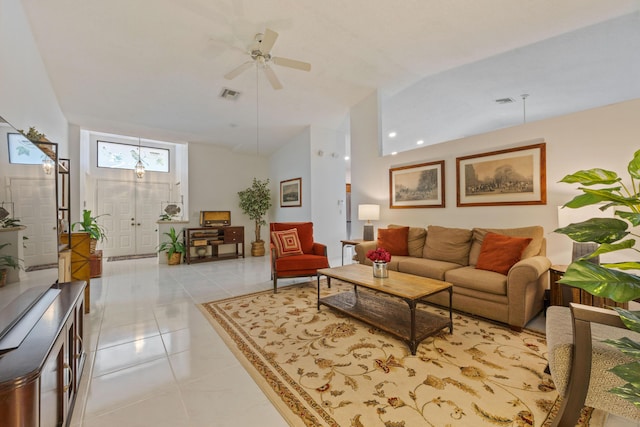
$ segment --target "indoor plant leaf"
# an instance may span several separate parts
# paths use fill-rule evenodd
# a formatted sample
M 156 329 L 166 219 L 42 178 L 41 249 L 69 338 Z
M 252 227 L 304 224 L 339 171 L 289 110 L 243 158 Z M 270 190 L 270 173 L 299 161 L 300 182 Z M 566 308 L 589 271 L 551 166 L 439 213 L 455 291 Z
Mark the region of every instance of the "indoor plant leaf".
M 637 226 L 640 225 L 640 213 L 621 211 L 615 211 L 615 214 L 620 217 L 629 221 L 633 226 Z
M 608 390 L 612 393 L 624 399 L 628 400 L 632 403 L 637 407 L 640 408 L 640 388 L 635 387 L 631 384 L 626 384 L 622 387 L 618 387 Z
M 640 263 L 638 262 L 634 262 L 628 261 L 630 262 L 610 263 L 601 263 L 602 266 L 608 268 L 613 268 L 621 270 L 636 270 L 640 269 Z
M 640 204 L 640 199 L 634 196 L 625 197 L 619 194 L 613 194 L 616 193 L 620 193 L 621 187 L 616 188 L 597 189 L 579 188 L 584 192 L 593 196 L 600 197 L 604 200 L 615 202 L 620 205 L 625 206 L 636 205 Z
M 613 252 L 620 250 L 633 248 L 635 244 L 635 239 L 628 239 L 623 241 L 615 243 L 609 244 L 611 243 L 604 243 L 599 245 L 598 249 L 591 254 L 584 258 L 592 258 L 606 253 Z M 617 267 L 612 267 L 608 266 L 608 268 L 615 268 Z M 640 264 L 637 266 L 640 267 Z
M 618 241 L 630 233 L 627 230 L 628 224 L 624 221 L 613 218 L 591 218 L 591 219 L 578 223 L 571 224 L 565 227 L 556 229 L 555 232 L 561 233 L 567 235 L 573 240 L 579 242 L 612 243 Z
M 566 208 L 578 208 L 591 205 L 596 204 L 609 200 L 609 198 L 598 196 L 600 195 L 588 194 L 582 194 L 575 197 L 570 201 L 566 203 L 563 207 Z
M 634 153 L 634 157 L 629 164 L 627 169 L 630 175 L 635 179 L 640 179 L 640 150 L 638 150 Z
M 640 361 L 632 362 L 616 366 L 610 369 L 610 371 L 631 384 L 638 389 L 640 386 Z
M 627 328 L 633 331 L 640 333 L 640 312 L 627 310 L 620 307 L 613 308 L 619 313 L 621 319 Z
M 620 180 L 616 172 L 611 171 L 599 168 L 593 168 L 595 169 L 581 170 L 566 176 L 560 180 L 560 182 L 569 183 L 578 183 L 582 185 L 611 184 L 620 181 Z
M 634 275 L 611 269 L 583 260 L 578 260 L 569 265 L 562 279 L 557 282 L 583 289 L 592 294 L 598 296 L 611 299 L 617 302 L 625 302 L 640 298 L 640 277 Z
M 638 357 L 640 360 L 640 344 L 626 337 L 624 337 L 618 340 L 604 340 L 604 342 L 613 346 L 617 348 L 622 352 L 626 354 Z M 637 374 L 640 375 L 640 372 Z

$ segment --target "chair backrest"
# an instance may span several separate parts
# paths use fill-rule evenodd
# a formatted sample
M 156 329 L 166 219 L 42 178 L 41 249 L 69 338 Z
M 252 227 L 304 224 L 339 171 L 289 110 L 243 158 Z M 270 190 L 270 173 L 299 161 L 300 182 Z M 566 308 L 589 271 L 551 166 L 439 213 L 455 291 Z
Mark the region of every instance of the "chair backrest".
M 274 231 L 281 231 L 290 230 L 295 228 L 297 231 L 303 253 L 307 254 L 313 252 L 313 245 L 314 241 L 313 232 L 313 222 L 283 222 L 281 223 L 270 223 L 270 233 Z

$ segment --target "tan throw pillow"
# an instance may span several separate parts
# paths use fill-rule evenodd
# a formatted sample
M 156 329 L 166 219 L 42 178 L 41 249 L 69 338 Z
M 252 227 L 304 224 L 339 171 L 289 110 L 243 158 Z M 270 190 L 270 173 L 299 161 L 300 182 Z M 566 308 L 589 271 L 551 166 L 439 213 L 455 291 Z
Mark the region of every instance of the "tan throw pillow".
M 468 265 L 468 259 L 472 233 L 470 229 L 451 228 L 436 226 L 429 226 L 427 230 L 427 235 L 424 250 L 424 258 L 455 263 L 461 265 Z
M 423 251 L 425 243 L 426 229 L 418 227 L 409 227 L 408 240 L 407 247 L 409 256 L 421 258 L 423 255 Z M 389 229 L 406 227 L 406 226 L 390 224 L 388 227 Z
M 283 257 L 303 254 L 300 240 L 296 228 L 283 231 L 275 231 L 271 232 L 272 241 L 274 244 L 278 258 Z
M 488 232 L 484 238 L 476 267 L 478 269 L 497 272 L 506 275 L 512 266 L 520 260 L 523 252 L 532 240 L 531 238 L 514 237 Z
M 391 255 L 404 256 L 408 256 L 408 239 L 409 227 L 401 227 L 403 228 L 383 229 L 378 229 L 377 247 L 386 249 Z

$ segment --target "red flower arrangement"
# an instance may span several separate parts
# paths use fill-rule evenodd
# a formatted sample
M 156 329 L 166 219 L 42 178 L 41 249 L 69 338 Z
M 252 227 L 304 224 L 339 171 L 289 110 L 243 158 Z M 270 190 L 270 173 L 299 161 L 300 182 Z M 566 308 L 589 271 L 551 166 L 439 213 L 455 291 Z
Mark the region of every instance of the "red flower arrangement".
M 391 254 L 386 249 L 382 248 L 378 248 L 374 250 L 369 250 L 366 254 L 367 258 L 374 262 L 390 262 L 391 258 Z

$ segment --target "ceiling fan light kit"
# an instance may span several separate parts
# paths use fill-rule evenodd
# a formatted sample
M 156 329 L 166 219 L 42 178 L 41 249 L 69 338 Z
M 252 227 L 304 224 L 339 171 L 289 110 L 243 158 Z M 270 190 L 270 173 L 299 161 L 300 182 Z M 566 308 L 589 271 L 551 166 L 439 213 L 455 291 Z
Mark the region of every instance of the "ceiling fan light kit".
M 282 85 L 272 68 L 270 67 L 270 63 L 307 72 L 311 70 L 311 64 L 293 59 L 280 57 L 272 57 L 270 53 L 278 37 L 278 33 L 267 28 L 264 34 L 258 33 L 255 37 L 255 44 L 247 51 L 252 60 L 245 62 L 223 76 L 228 80 L 232 80 L 254 65 L 262 69 L 268 81 L 274 90 L 282 89 Z

